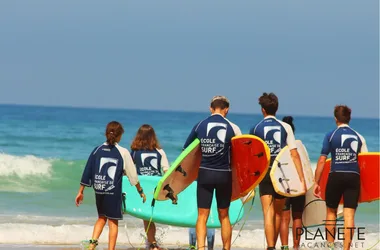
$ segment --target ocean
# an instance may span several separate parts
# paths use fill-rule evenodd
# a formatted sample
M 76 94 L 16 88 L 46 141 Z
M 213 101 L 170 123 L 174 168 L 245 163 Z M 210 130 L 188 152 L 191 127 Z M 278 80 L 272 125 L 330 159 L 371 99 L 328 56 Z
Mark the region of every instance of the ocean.
M 82 172 L 88 156 L 94 147 L 104 142 L 105 125 L 112 120 L 117 120 L 123 124 L 125 132 L 120 144 L 125 147 L 129 148 L 131 141 L 140 125 L 147 123 L 153 126 L 161 144 L 171 163 L 181 153 L 182 147 L 192 127 L 200 120 L 206 117 L 209 113 L 107 109 L 72 108 L 7 105 L 0 105 L 0 243 L 9 245 L 28 244 L 74 245 L 79 247 L 81 241 L 91 238 L 92 229 L 97 216 L 92 189 L 86 187 L 84 203 L 79 207 L 75 206 L 74 199 L 77 193 Z M 316 117 L 294 116 L 295 131 L 296 138 L 302 140 L 307 149 L 314 169 L 317 161 L 325 133 L 335 127 L 333 117 Z M 244 220 L 234 227 L 233 244 L 232 248 L 264 248 L 265 241 L 260 200 L 256 198 L 250 213 L 250 204 L 246 204 Z M 356 226 L 365 228 L 365 240 L 353 239 L 359 245 L 354 249 L 367 249 L 379 242 L 379 201 L 360 204 L 356 216 Z M 124 220 L 120 222 L 118 244 L 125 247 L 133 247 L 142 245 L 143 225 L 141 220 L 126 215 Z M 370 152 L 379 152 L 379 119 L 353 118 L 350 125 L 365 137 Z M 184 246 L 188 243 L 187 229 L 162 225 L 158 225 L 157 234 L 158 240 L 165 245 Z M 240 127 L 243 133 L 248 133 L 251 126 L 262 119 L 261 115 L 229 113 L 228 118 Z M 315 236 L 312 241 L 302 240 L 307 248 L 320 248 L 324 239 Z M 107 227 L 99 240 L 103 243 L 107 243 Z M 219 230 L 217 230 L 216 245 L 221 245 Z M 371 249 L 380 249 L 379 243 Z

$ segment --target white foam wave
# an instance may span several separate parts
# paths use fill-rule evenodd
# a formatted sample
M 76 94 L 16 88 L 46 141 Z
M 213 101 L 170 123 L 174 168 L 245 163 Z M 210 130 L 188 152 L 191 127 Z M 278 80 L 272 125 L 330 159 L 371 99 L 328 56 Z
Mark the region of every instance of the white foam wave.
M 51 175 L 52 160 L 48 160 L 31 155 L 21 156 L 17 156 L 0 153 L 0 176 L 6 176 L 15 175 L 21 178 L 24 178 L 28 176 L 35 175 L 45 176 L 50 177 Z

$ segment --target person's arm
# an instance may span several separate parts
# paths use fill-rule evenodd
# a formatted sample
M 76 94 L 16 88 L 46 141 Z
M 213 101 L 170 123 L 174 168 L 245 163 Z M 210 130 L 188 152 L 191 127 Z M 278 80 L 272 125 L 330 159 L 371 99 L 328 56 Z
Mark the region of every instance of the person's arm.
M 85 186 L 90 187 L 92 186 L 92 172 L 93 166 L 95 163 L 95 155 L 94 157 L 95 148 L 91 153 L 88 159 L 81 178 L 80 185 L 77 195 L 75 199 L 76 206 L 78 206 L 82 203 L 84 196 L 83 194 Z
M 362 145 L 360 149 L 359 148 L 359 153 L 367 153 L 368 151 L 368 150 L 367 146 L 366 141 L 362 135 L 358 134 L 360 139 L 362 143 Z
M 124 152 L 123 156 L 124 162 L 124 172 L 127 177 L 128 178 L 131 185 L 136 187 L 137 190 L 144 202 L 146 201 L 146 197 L 140 184 L 138 178 L 137 171 L 131 156 L 128 150 L 127 149 L 123 149 L 127 152 Z
M 330 140 L 330 136 L 328 135 L 326 135 L 324 139 L 320 157 L 319 158 L 315 172 L 314 179 L 315 184 L 314 187 L 314 196 L 318 197 L 319 198 L 321 197 L 321 193 L 319 183 L 322 172 L 328 156 L 331 150 Z
M 189 135 L 183 147 L 183 150 L 187 148 L 197 137 L 197 131 L 196 131 L 199 125 L 200 124 L 198 124 L 194 126 Z
M 163 149 L 158 149 L 158 151 L 161 155 L 161 167 L 163 172 L 166 173 L 170 166 L 169 162 L 167 158 L 166 154 Z
M 326 162 L 327 156 L 325 155 L 320 155 L 315 172 L 314 180 L 317 186 L 318 185 L 319 185 L 320 178 Z
M 289 148 L 292 160 L 293 161 L 296 168 L 297 173 L 302 184 L 305 192 L 307 191 L 306 182 L 304 176 L 302 164 L 299 154 L 297 150 L 297 146 L 295 140 L 294 134 L 289 124 L 284 124 L 284 126 L 287 132 L 287 145 Z
M 83 194 L 83 193 L 85 186 L 81 184 L 79 188 L 78 193 L 75 199 L 75 203 L 77 207 L 78 206 L 82 203 L 84 195 Z

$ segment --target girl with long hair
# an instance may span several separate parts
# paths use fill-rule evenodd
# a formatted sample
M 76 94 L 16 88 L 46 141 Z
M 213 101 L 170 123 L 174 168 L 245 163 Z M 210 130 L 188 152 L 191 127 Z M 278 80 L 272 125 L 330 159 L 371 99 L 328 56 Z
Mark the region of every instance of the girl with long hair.
M 134 139 L 131 145 L 131 155 L 133 160 L 135 164 L 138 175 L 157 176 L 161 176 L 167 171 L 169 167 L 169 163 L 166 155 L 164 151 L 161 147 L 159 143 L 155 132 L 152 126 L 147 124 L 143 124 L 138 130 Z M 155 238 L 156 230 L 156 225 L 152 222 L 146 221 L 144 219 L 144 228 L 147 235 L 147 242 L 149 246 L 150 250 L 158 250 L 159 247 Z

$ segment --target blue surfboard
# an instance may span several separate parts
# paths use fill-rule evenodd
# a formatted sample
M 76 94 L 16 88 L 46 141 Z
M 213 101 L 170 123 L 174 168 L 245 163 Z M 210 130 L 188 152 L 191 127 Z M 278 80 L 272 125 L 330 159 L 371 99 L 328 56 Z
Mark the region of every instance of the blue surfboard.
M 178 195 L 177 205 L 173 204 L 171 200 L 152 202 L 155 188 L 158 182 L 162 178 L 159 176 L 139 176 L 139 180 L 147 199 L 144 204 L 135 187 L 130 185 L 128 178 L 123 176 L 122 191 L 125 195 L 125 206 L 123 209 L 124 213 L 131 215 L 131 216 L 149 221 L 152 216 L 152 221 L 157 223 L 181 227 L 195 227 L 198 213 L 197 211 L 196 190 L 196 181 L 194 182 Z M 239 199 L 231 203 L 229 211 L 230 220 L 231 224 L 235 224 L 241 220 L 244 214 L 243 202 Z M 207 224 L 207 228 L 220 228 L 221 226 L 218 217 L 217 207 L 215 195 L 211 206 L 209 218 Z

